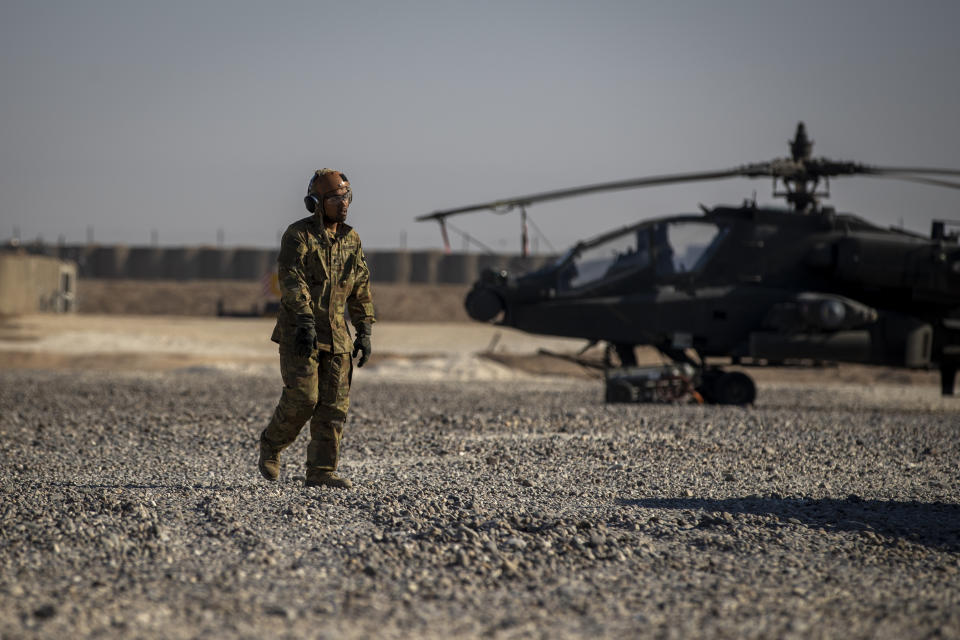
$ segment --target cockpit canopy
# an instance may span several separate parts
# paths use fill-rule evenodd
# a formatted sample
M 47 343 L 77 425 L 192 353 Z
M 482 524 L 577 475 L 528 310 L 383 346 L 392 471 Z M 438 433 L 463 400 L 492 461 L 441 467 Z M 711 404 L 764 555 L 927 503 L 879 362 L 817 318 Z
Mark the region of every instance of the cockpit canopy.
M 651 269 L 659 277 L 698 271 L 705 266 L 728 230 L 699 216 L 686 217 L 646 222 L 616 231 L 576 245 L 557 261 L 556 266 L 561 277 L 557 287 L 559 291 L 580 289 L 594 284 Z

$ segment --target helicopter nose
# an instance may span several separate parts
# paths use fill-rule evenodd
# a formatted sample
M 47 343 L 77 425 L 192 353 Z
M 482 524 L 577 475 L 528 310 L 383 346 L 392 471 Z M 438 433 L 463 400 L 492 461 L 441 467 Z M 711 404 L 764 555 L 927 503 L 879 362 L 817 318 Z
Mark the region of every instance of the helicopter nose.
M 504 308 L 502 299 L 494 292 L 488 288 L 482 287 L 478 287 L 470 291 L 467 296 L 465 302 L 466 311 L 471 318 L 477 321 L 484 322 L 488 322 L 494 319 Z

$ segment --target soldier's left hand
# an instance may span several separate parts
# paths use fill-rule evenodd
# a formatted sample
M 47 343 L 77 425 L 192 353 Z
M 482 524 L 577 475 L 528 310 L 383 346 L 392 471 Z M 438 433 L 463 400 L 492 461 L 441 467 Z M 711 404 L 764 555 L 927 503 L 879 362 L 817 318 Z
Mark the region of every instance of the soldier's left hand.
M 357 357 L 358 353 L 362 355 L 356 365 L 361 368 L 368 360 L 372 352 L 370 325 L 364 324 L 357 327 L 357 334 L 354 343 L 353 357 Z

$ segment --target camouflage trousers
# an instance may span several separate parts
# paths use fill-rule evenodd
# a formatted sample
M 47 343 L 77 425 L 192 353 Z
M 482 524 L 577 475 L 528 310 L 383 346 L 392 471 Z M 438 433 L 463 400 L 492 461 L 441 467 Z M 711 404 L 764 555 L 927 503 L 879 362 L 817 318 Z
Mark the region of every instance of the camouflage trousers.
M 305 423 L 310 420 L 311 441 L 308 446 L 306 467 L 308 477 L 313 473 L 335 471 L 338 465 L 343 426 L 349 407 L 349 393 L 352 376 L 352 360 L 350 354 L 337 354 L 321 351 L 307 358 L 297 355 L 290 346 L 280 345 L 281 373 L 284 385 L 281 397 L 270 422 L 262 435 L 263 439 L 278 452 L 290 445 L 297 437 Z

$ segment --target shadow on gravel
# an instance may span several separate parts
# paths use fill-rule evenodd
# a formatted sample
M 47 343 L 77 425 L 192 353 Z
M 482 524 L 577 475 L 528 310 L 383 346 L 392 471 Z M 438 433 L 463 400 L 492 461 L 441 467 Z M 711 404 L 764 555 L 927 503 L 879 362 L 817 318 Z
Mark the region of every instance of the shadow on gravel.
M 621 499 L 617 502 L 622 505 L 651 509 L 696 510 L 705 512 L 696 526 L 703 528 L 733 526 L 734 521 L 711 515 L 717 513 L 732 514 L 770 515 L 784 521 L 832 531 L 846 531 L 871 533 L 878 537 L 902 539 L 917 544 L 953 552 L 960 551 L 960 505 L 940 502 L 931 503 L 873 500 L 868 500 L 852 495 L 844 499 L 802 499 L 754 496 L 725 499 L 678 498 Z

